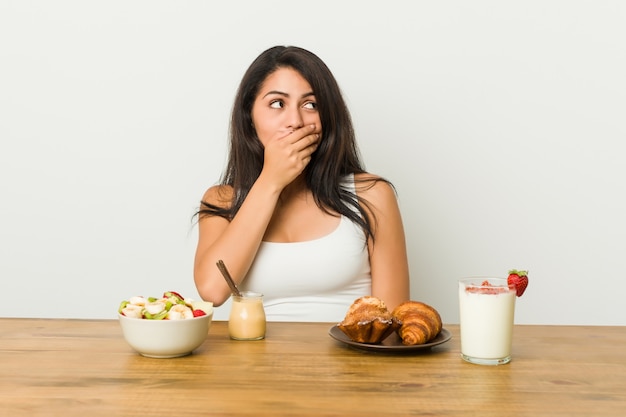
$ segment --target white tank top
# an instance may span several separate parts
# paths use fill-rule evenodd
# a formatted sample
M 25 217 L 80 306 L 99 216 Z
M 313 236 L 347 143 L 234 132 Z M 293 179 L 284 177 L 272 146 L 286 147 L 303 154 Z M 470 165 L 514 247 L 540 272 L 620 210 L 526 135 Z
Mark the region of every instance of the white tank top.
M 348 309 L 356 298 L 371 294 L 371 274 L 368 253 L 364 234 L 361 228 L 346 217 L 341 216 L 338 227 L 331 233 L 323 237 L 309 241 L 290 243 L 262 242 L 246 278 L 241 285 L 242 289 L 258 292 L 264 294 L 264 305 L 268 321 L 335 322 L 343 320 Z M 354 181 L 351 175 L 348 187 L 354 189 Z

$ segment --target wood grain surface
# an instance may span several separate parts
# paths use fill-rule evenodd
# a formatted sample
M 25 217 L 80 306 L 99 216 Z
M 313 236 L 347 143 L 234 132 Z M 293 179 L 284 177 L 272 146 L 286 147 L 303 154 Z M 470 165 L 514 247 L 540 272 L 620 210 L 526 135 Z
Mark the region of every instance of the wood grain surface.
M 115 320 L 0 319 L 0 416 L 226 416 L 231 415 L 260 416 L 612 416 L 626 416 L 626 327 L 564 326 L 515 326 L 511 364 L 495 367 L 468 364 L 460 359 L 458 326 L 443 326 L 453 333 L 450 341 L 422 353 L 392 354 L 360 351 L 336 341 L 328 335 L 330 323 L 269 323 L 266 340 L 250 342 L 234 341 L 228 338 L 227 322 L 213 322 L 205 343 L 190 356 L 173 359 L 153 359 L 140 356 L 127 345 Z

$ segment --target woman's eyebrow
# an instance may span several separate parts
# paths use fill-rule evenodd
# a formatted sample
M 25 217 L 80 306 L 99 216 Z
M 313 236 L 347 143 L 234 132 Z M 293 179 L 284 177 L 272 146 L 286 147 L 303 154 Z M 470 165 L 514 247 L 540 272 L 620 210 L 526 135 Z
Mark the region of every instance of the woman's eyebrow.
M 270 95 L 278 95 L 286 97 L 290 97 L 291 96 L 287 93 L 281 91 L 275 90 L 273 90 L 268 92 L 263 96 L 264 98 Z M 314 94 L 311 90 L 311 92 L 308 92 L 301 95 L 301 98 L 306 98 L 312 96 L 314 96 Z

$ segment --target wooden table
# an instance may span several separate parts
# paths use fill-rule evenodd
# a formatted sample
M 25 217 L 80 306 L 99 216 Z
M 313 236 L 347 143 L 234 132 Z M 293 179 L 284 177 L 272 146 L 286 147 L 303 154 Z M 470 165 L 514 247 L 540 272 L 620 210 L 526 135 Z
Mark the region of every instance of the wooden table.
M 218 416 L 222 415 L 331 416 L 626 416 L 626 327 L 554 326 L 515 326 L 513 360 L 510 364 L 496 367 L 474 365 L 462 362 L 459 352 L 458 325 L 444 326 L 453 333 L 450 341 L 421 354 L 384 354 L 359 351 L 335 341 L 328 334 L 331 323 L 269 323 L 266 340 L 253 342 L 239 342 L 228 339 L 226 322 L 214 322 L 205 343 L 190 356 L 174 359 L 150 359 L 137 354 L 125 343 L 117 320 L 0 319 L 0 416 Z

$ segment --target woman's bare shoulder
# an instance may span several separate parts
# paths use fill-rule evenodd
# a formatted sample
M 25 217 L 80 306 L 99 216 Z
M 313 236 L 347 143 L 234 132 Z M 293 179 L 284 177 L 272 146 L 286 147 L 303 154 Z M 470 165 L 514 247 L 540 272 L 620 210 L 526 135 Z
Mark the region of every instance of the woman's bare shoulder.
M 375 201 L 381 199 L 385 200 L 387 199 L 396 197 L 395 190 L 392 184 L 385 179 L 377 175 L 369 173 L 360 173 L 354 175 L 356 193 L 367 200 Z
M 206 190 L 203 196 L 202 201 L 209 204 L 220 207 L 225 208 L 229 207 L 232 202 L 233 196 L 233 188 L 228 185 L 215 185 Z

